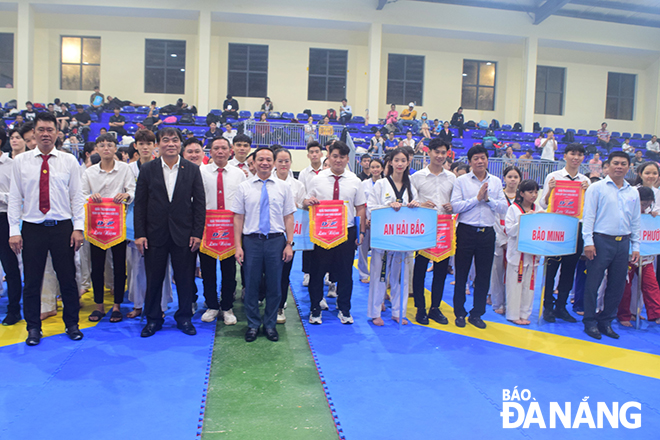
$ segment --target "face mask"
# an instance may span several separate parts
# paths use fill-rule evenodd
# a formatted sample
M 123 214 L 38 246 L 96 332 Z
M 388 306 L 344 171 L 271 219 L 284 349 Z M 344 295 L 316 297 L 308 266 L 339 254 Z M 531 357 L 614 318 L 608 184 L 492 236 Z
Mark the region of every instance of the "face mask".
M 426 116 L 422 116 L 422 119 L 425 120 L 428 118 Z

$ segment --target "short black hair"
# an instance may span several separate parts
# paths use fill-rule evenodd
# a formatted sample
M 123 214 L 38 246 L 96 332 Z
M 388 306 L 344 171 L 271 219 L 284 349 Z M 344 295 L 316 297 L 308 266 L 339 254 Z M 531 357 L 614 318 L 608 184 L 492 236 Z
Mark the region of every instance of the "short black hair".
M 332 154 L 333 150 L 338 150 L 338 152 L 341 156 L 345 156 L 350 154 L 350 148 L 343 142 L 338 140 L 331 144 L 328 148 L 328 155 Z
M 208 145 L 210 149 L 211 148 L 212 148 L 215 142 L 220 140 L 225 141 L 231 149 L 232 145 L 227 138 L 221 137 L 215 137 L 215 139 L 214 137 Z
M 639 193 L 640 199 L 640 201 L 651 201 L 655 202 L 655 199 L 653 191 L 650 187 L 641 186 L 637 188 Z
M 101 162 L 101 158 L 99 154 L 97 153 L 95 153 L 90 156 L 90 163 L 93 165 L 95 165 Z
M 186 147 L 192 144 L 196 144 L 201 146 L 203 149 L 203 143 L 198 138 L 194 137 L 192 138 L 186 139 L 183 144 L 182 152 Z
M 153 132 L 149 130 L 145 129 L 141 129 L 136 132 L 134 137 L 136 142 L 155 142 L 156 138 Z
M 136 142 L 133 142 L 128 146 L 126 151 L 129 157 L 129 159 L 132 159 L 137 153 L 139 156 L 139 153 L 135 147 Z
M 275 151 L 274 151 L 269 147 L 264 146 L 260 146 L 255 150 L 254 155 L 255 160 L 256 160 L 256 156 L 258 152 L 263 151 L 268 151 L 272 154 L 273 158 L 274 161 L 275 159 Z
M 20 136 L 24 139 L 25 135 L 31 131 L 35 131 L 34 130 L 35 127 L 33 122 L 31 121 L 27 121 L 20 127 L 19 132 Z
M 86 156 L 86 154 L 90 154 L 93 152 L 96 147 L 96 146 L 95 142 L 85 142 L 85 144 L 83 146 L 83 152 Z
M 323 148 L 318 141 L 312 141 L 308 143 L 306 147 L 307 151 L 308 151 L 312 148 L 319 148 L 322 152 L 323 150 Z
M 180 130 L 174 127 L 168 126 L 170 127 L 165 127 L 159 130 L 156 134 L 156 141 L 159 143 L 163 136 L 169 136 L 176 135 L 181 142 L 183 142 L 183 138 Z
M 238 134 L 233 138 L 232 143 L 235 144 L 238 142 L 248 143 L 251 147 L 252 143 L 252 139 L 248 136 L 244 134 Z
M 503 179 L 509 172 L 514 171 L 518 174 L 520 179 L 522 179 L 523 176 L 521 171 L 518 167 L 514 166 L 509 166 L 505 168 L 502 174 Z
M 34 120 L 35 128 L 38 121 L 46 122 L 50 122 L 53 123 L 56 128 L 57 126 L 57 121 L 56 117 L 52 114 L 48 112 L 38 112 L 35 117 Z
M 84 107 L 82 105 L 78 104 L 76 104 L 76 109 L 78 110 L 82 110 Z
M 111 142 L 117 145 L 117 139 L 112 135 L 108 133 L 106 133 L 98 136 L 95 141 L 95 145 L 96 145 L 102 142 Z
M 446 147 L 447 152 L 450 148 L 450 144 L 448 143 L 444 140 L 440 138 L 437 137 L 432 139 L 431 140 L 428 145 L 429 150 L 435 150 L 440 148 L 444 146 L 445 147 Z
M 575 152 L 579 154 L 585 155 L 586 153 L 585 147 L 576 142 L 574 143 L 569 144 L 565 147 L 564 154 L 566 154 L 570 152 Z
M 285 148 L 276 148 L 278 149 L 274 149 L 274 157 L 276 158 L 279 154 L 280 153 L 284 152 L 287 153 L 290 159 L 292 158 L 291 152 L 287 149 Z
M 368 154 L 364 154 L 360 157 L 360 161 L 365 160 L 363 159 L 367 159 L 371 160 L 372 159 L 370 155 Z
M 630 164 L 630 158 L 628 154 L 623 152 L 624 151 L 615 151 L 610 153 L 607 162 L 610 163 L 612 159 L 617 157 L 626 159 L 627 163 Z
M 488 152 L 486 148 L 481 145 L 476 145 L 471 147 L 468 151 L 467 156 L 468 156 L 468 160 L 471 161 L 472 157 L 476 154 L 482 154 L 482 153 L 486 155 L 486 158 L 488 158 Z

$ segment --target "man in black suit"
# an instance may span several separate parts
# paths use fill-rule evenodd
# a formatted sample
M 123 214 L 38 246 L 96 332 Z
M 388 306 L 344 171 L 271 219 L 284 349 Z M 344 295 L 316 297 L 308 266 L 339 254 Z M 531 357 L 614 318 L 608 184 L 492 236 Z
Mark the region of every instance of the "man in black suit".
M 171 259 L 178 294 L 179 308 L 174 317 L 177 322 L 177 327 L 187 334 L 192 335 L 197 333 L 191 322 L 192 313 L 191 304 L 195 289 L 194 281 L 195 257 L 200 244 L 205 222 L 205 196 L 202 178 L 198 166 L 180 157 L 182 141 L 181 133 L 172 126 L 159 131 L 156 138 L 161 157 L 142 165 L 136 187 L 134 217 L 135 237 L 135 245 L 144 256 L 147 279 L 147 288 L 145 302 L 145 310 L 148 322 L 141 333 L 141 337 L 149 337 L 162 328 L 163 319 L 161 305 L 162 287 L 169 255 Z

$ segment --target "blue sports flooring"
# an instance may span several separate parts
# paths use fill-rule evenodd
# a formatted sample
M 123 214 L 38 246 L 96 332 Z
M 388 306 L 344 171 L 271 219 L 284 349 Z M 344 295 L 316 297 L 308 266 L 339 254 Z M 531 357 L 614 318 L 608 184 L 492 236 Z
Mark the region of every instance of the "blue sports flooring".
M 177 329 L 172 315 L 176 309 L 176 298 L 173 306 L 167 313 L 163 329 L 151 338 L 140 338 L 140 332 L 144 324 L 138 319 L 125 319 L 119 323 L 109 323 L 109 313 L 94 327 L 82 329 L 85 336 L 81 342 L 71 341 L 63 334 L 43 338 L 39 347 L 29 347 L 22 342 L 0 348 L 0 440 L 89 439 L 193 439 L 200 431 L 216 323 L 200 323 L 200 312 L 192 319 L 199 333 L 195 336 L 187 336 Z M 0 303 L 0 314 L 4 317 L 7 301 L 4 297 Z M 124 304 L 123 313 L 130 311 L 130 304 Z M 87 314 L 81 314 L 81 322 L 87 319 Z
M 366 317 L 368 285 L 360 283 L 355 269 L 352 307 L 354 325 L 342 325 L 336 317 L 335 299 L 327 299 L 331 311 L 323 311 L 323 325 L 308 325 L 309 301 L 307 289 L 303 287 L 298 265 L 294 264 L 291 283 L 321 378 L 341 436 L 350 440 L 397 438 L 583 439 L 657 438 L 660 431 L 660 382 L 657 378 L 626 372 L 625 356 L 640 353 L 651 371 L 660 371 L 659 325 L 645 323 L 641 331 L 625 329 L 615 322 L 614 329 L 622 334 L 619 341 L 605 338 L 596 343 L 583 333 L 581 322 L 536 325 L 540 297 L 536 298 L 532 325 L 522 329 L 489 309 L 484 319 L 490 326 L 485 330 L 477 330 L 469 324 L 463 330 L 453 324 L 453 314 L 445 303 L 442 308 L 451 323 L 447 326 L 436 325 L 431 327 L 412 324 L 400 328 L 391 318 L 390 307 L 383 315 L 385 327 L 375 327 Z M 516 428 L 503 428 L 504 390 L 529 390 L 531 397 L 528 401 L 518 401 L 530 423 Z M 631 425 L 636 414 L 641 414 L 641 426 L 633 431 L 618 421 L 618 428 L 612 428 L 606 417 L 602 419 L 603 428 L 598 428 L 598 402 L 604 402 L 611 412 L 614 401 L 621 407 L 627 402 L 638 402 L 642 408 L 625 411 L 626 421 Z M 537 351 L 517 348 L 511 342 L 551 338 L 558 356 Z M 556 418 L 556 427 L 550 428 L 550 402 L 557 402 L 564 412 L 566 401 L 571 403 L 569 430 Z M 448 276 L 443 300 L 451 306 L 453 293 L 452 276 Z M 531 402 L 538 403 L 545 428 L 535 421 Z M 593 358 L 599 365 L 567 359 L 566 355 Z M 483 332 L 506 336 L 495 342 L 482 340 Z M 622 356 L 624 371 L 606 367 Z M 632 355 L 629 364 L 633 371 L 638 359 Z M 515 426 L 517 411 L 507 420 Z M 408 316 L 412 318 L 414 310 L 411 299 Z M 593 417 L 594 428 L 589 428 L 588 415 Z M 467 297 L 467 310 L 471 308 L 472 296 Z M 426 287 L 430 289 L 431 277 L 429 272 Z M 556 337 L 545 333 L 555 333 L 569 338 Z

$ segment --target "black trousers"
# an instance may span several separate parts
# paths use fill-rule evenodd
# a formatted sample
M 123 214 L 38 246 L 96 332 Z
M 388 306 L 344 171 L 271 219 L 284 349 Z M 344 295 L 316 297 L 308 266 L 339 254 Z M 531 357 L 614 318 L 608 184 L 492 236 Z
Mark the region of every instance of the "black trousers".
M 27 325 L 27 330 L 36 329 L 41 329 L 40 311 L 41 305 L 41 292 L 47 256 L 50 250 L 53 266 L 59 283 L 61 296 L 63 304 L 63 320 L 66 327 L 77 325 L 80 307 L 78 293 L 78 289 L 75 277 L 74 249 L 70 244 L 73 227 L 71 220 L 60 221 L 54 226 L 24 222 L 22 226 L 24 278 L 25 282 L 23 291 L 24 315 Z
M 490 286 L 490 280 L 495 244 L 495 233 L 493 227 L 476 228 L 459 222 L 456 233 L 455 275 L 454 298 L 454 312 L 456 317 L 464 317 L 468 315 L 465 307 L 466 295 L 465 290 L 473 258 L 474 260 L 476 275 L 474 283 L 473 307 L 470 313 L 470 317 L 481 317 L 485 312 L 487 294 Z
M 200 262 L 200 266 L 203 282 L 205 300 L 209 309 L 228 311 L 233 308 L 234 294 L 237 286 L 236 277 L 236 261 L 233 256 L 220 261 L 221 277 L 221 298 L 220 302 L 218 301 L 217 280 L 217 260 L 210 256 L 200 252 L 199 254 Z
M 313 263 L 310 268 L 310 279 L 308 289 L 310 295 L 311 309 L 312 313 L 320 313 L 319 303 L 323 298 L 323 286 L 324 276 L 326 272 L 332 273 L 337 280 L 337 308 L 344 313 L 350 313 L 352 292 L 353 287 L 352 274 L 353 264 L 356 248 L 355 244 L 357 228 L 354 226 L 348 229 L 348 234 L 347 241 L 331 249 L 324 249 L 315 245 L 313 252 Z
M 415 259 L 413 274 L 413 290 L 415 307 L 419 309 L 426 309 L 426 305 L 424 289 L 424 285 L 429 259 L 419 253 Z M 439 262 L 434 262 L 433 267 L 433 271 L 431 304 L 431 308 L 439 308 L 443 297 L 445 280 L 446 280 L 449 258 L 446 258 Z
M 121 136 L 125 136 L 128 134 L 126 130 L 122 127 L 110 127 L 109 132 L 115 132 L 119 135 Z
M 125 241 L 110 248 L 113 260 L 114 296 L 114 304 L 119 304 L 123 303 L 126 285 L 126 249 L 127 243 Z M 96 304 L 103 304 L 104 300 L 104 275 L 106 256 L 106 251 L 90 243 L 91 271 L 91 277 L 94 296 L 94 300 Z
M 20 315 L 20 304 L 22 288 L 21 276 L 17 257 L 10 247 L 8 242 L 9 236 L 9 226 L 6 212 L 0 212 L 0 260 L 6 276 L 7 286 L 8 305 L 7 310 L 8 314 Z
M 303 251 L 302 254 L 302 271 L 305 275 L 310 273 L 310 267 L 312 263 L 313 254 L 313 250 L 309 250 L 311 251 Z
M 293 263 L 293 257 L 288 263 L 284 262 L 283 265 L 283 270 L 281 282 L 281 291 L 282 293 L 279 308 L 283 308 L 285 303 L 287 299 L 290 282 L 290 275 Z M 294 256 L 295 258 L 295 251 Z
M 161 306 L 162 290 L 168 259 L 170 257 L 173 270 L 173 276 L 176 283 L 179 307 L 173 318 L 179 323 L 191 320 L 192 314 L 192 303 L 195 292 L 195 281 L 196 253 L 192 252 L 188 246 L 177 246 L 170 237 L 167 243 L 161 246 L 150 245 L 145 251 L 145 267 L 147 279 L 145 306 L 148 322 L 163 323 Z
M 576 267 L 583 250 L 582 223 L 579 222 L 577 250 L 575 254 L 559 257 L 549 257 L 547 267 L 545 286 L 544 309 L 551 310 L 555 307 L 560 308 L 565 308 L 567 303 L 567 299 L 574 283 Z M 561 265 L 561 272 L 558 285 L 558 293 L 556 301 L 553 294 L 556 275 Z

